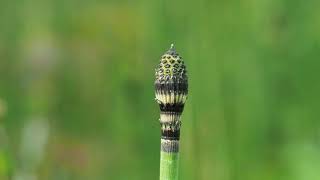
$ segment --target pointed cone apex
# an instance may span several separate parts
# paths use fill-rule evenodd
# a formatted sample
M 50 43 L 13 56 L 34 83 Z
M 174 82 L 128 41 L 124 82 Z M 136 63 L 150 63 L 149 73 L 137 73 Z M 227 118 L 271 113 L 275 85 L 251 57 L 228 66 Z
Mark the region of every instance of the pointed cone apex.
M 178 55 L 178 54 L 175 49 L 174 44 L 172 43 L 169 50 L 164 54 L 174 55 Z
M 172 43 L 170 47 L 170 49 L 174 49 L 174 44 Z

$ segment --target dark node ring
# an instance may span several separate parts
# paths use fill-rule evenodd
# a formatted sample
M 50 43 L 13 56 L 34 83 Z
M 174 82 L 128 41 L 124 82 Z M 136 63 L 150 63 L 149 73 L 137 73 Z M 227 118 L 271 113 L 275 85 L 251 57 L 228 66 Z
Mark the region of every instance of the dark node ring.
M 176 104 L 159 104 L 161 112 L 169 112 L 182 113 L 184 108 L 184 104 L 179 103 L 181 104 L 174 103 Z
M 170 130 L 162 130 L 161 133 L 161 137 L 162 139 L 175 140 L 179 140 L 180 138 L 180 129 L 176 130 L 173 131 L 172 129 Z

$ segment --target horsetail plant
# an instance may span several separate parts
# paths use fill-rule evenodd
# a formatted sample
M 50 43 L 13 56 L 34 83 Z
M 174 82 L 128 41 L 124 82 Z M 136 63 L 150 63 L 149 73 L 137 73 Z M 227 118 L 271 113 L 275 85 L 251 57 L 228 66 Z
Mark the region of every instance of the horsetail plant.
M 178 178 L 179 145 L 180 133 L 181 122 L 180 118 L 187 98 L 188 90 L 188 81 L 186 68 L 184 62 L 182 58 L 175 50 L 173 44 L 172 44 L 169 50 L 162 56 L 159 64 L 155 71 L 155 92 L 156 100 L 160 107 L 160 114 L 161 136 L 160 180 L 177 180 Z

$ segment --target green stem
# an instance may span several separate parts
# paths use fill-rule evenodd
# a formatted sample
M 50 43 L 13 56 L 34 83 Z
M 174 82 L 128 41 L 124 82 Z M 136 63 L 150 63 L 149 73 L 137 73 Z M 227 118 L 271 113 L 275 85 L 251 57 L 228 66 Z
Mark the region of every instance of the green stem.
M 165 152 L 161 151 L 160 168 L 160 180 L 177 180 L 178 178 L 178 171 L 179 163 L 178 165 L 179 159 L 179 152 Z
M 178 180 L 178 176 L 179 158 L 179 141 L 178 139 L 174 140 L 166 139 L 161 139 L 161 152 L 160 157 L 161 155 L 160 162 L 160 180 Z

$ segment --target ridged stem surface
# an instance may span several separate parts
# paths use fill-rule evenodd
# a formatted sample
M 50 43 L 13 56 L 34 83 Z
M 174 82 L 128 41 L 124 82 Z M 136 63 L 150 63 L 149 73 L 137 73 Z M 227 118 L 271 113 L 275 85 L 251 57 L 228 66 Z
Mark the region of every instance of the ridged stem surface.
M 165 152 L 161 151 L 160 166 L 160 180 L 178 180 L 179 158 L 179 152 Z

